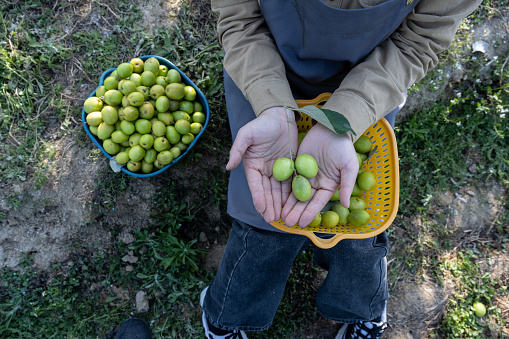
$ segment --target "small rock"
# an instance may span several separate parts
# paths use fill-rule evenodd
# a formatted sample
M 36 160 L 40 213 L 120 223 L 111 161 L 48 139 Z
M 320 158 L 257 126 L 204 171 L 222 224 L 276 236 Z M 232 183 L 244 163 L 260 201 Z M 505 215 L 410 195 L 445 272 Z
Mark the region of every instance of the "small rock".
M 475 173 L 477 172 L 477 168 L 476 164 L 473 164 L 468 167 L 468 171 L 471 173 Z
M 134 252 L 132 250 L 128 252 L 128 255 L 133 256 L 134 254 Z
M 136 302 L 137 312 L 140 313 L 145 313 L 149 311 L 149 304 L 147 299 L 146 298 L 147 296 L 145 292 L 143 291 L 139 291 L 136 295 Z
M 207 237 L 205 233 L 206 232 L 201 232 L 199 236 L 199 237 L 200 242 L 205 242 L 207 241 Z
M 135 263 L 139 260 L 138 259 L 136 256 L 131 255 L 127 255 L 122 258 L 122 259 L 124 262 Z
M 134 269 L 135 268 L 131 265 L 127 265 L 129 266 L 126 266 L 125 270 L 128 272 L 132 272 Z
M 439 192 L 437 195 L 437 200 L 439 205 L 443 207 L 445 206 L 449 206 L 453 202 L 454 196 L 451 192 Z
M 475 196 L 477 194 L 475 192 L 471 190 L 467 190 L 466 193 L 467 194 L 471 196 Z

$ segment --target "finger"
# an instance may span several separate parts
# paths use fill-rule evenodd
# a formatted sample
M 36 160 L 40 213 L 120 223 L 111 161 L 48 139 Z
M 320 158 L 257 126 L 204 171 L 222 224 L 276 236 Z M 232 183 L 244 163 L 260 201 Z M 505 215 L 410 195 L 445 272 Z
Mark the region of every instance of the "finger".
M 291 193 L 292 188 L 291 184 L 292 182 L 292 178 L 291 178 L 281 182 L 281 203 L 283 207 L 286 203 L 288 199 L 292 194 Z
M 298 224 L 300 227 L 304 227 L 308 225 L 325 206 L 329 201 L 333 194 L 333 192 L 323 189 L 319 189 L 311 198 L 309 202 L 305 207 L 304 211 L 301 214 Z
M 230 150 L 230 155 L 229 160 L 226 166 L 226 170 L 232 170 L 240 164 L 241 160 L 247 149 L 252 143 L 252 139 L 247 129 L 244 127 L 239 130 L 239 131 L 235 140 Z
M 358 166 L 351 166 L 342 169 L 340 174 L 341 180 L 339 195 L 340 202 L 345 208 L 349 208 L 350 200 L 351 195 L 356 181 L 358 170 Z
M 247 181 L 251 192 L 255 209 L 260 213 L 264 213 L 266 204 L 265 203 L 265 198 L 261 173 L 257 169 L 247 168 L 245 169 Z
M 272 175 L 270 179 L 272 190 L 272 195 L 274 210 L 274 220 L 278 220 L 281 218 L 282 202 L 282 186 L 281 182 L 277 181 Z
M 298 199 L 296 198 L 294 194 L 290 194 L 283 207 L 282 213 L 281 214 L 281 218 L 286 222 L 284 223 L 288 226 L 292 226 L 296 224 L 298 220 L 298 218 L 294 218 L 293 223 L 290 223 L 290 219 L 289 221 L 288 216 L 290 214 L 297 203 L 299 203 Z
M 306 202 L 298 201 L 292 193 L 292 197 L 288 199 L 293 202 L 293 198 L 295 198 L 296 202 L 295 203 L 284 219 L 286 224 L 292 226 L 298 224 L 300 218 L 307 205 L 308 205 L 311 200 L 307 200 Z M 310 199 L 312 199 L 313 195 L 315 194 L 315 190 L 313 188 L 312 191 Z
M 270 222 L 274 221 L 274 205 L 273 198 L 272 193 L 273 195 L 271 183 L 269 176 L 263 175 L 262 178 L 263 191 L 265 200 L 265 210 L 263 213 L 264 218 L 266 222 L 270 223 Z

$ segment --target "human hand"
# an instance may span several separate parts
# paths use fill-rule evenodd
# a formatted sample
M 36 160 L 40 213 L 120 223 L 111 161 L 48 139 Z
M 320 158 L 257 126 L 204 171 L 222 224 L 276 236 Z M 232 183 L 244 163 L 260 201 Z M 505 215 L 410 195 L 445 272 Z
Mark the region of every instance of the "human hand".
M 284 107 L 273 107 L 262 112 L 258 117 L 247 124 L 240 129 L 230 151 L 230 157 L 226 169 L 231 170 L 237 167 L 242 160 L 255 207 L 258 212 L 263 214 L 265 221 L 269 223 L 280 219 L 282 208 L 291 192 L 291 179 L 280 182 L 272 176 L 273 163 L 280 157 L 290 157 L 289 139 L 292 150 L 296 150 L 298 142 L 297 131 L 294 112 L 287 110 L 286 115 Z
M 303 227 L 308 225 L 327 203 L 340 186 L 339 196 L 341 204 L 345 207 L 349 207 L 350 198 L 356 179 L 359 167 L 357 155 L 351 139 L 347 134 L 338 135 L 327 128 L 320 124 L 316 124 L 309 131 L 303 140 L 298 151 L 298 155 L 303 154 L 308 154 L 314 157 L 318 164 L 318 173 L 315 177 L 308 179 L 312 188 L 312 193 L 310 199 L 305 202 L 298 201 L 296 197 L 292 194 L 287 200 L 283 208 L 282 215 L 286 225 L 299 225 Z

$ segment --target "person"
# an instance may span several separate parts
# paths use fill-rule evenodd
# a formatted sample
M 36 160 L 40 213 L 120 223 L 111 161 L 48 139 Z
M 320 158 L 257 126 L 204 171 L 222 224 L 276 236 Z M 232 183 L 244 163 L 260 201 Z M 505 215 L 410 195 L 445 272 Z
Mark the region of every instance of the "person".
M 339 187 L 340 203 L 347 208 L 358 171 L 358 162 L 353 144 L 366 129 L 385 116 L 393 123 L 395 115 L 405 102 L 406 90 L 438 64 L 438 55 L 449 47 L 461 21 L 476 9 L 482 0 L 271 0 L 212 0 L 212 9 L 218 16 L 217 31 L 224 50 L 224 78 L 226 103 L 233 142 L 227 167 L 230 172 L 228 194 L 228 214 L 233 217 L 233 229 L 227 243 L 220 266 L 212 282 L 201 293 L 202 319 L 206 338 L 247 338 L 246 331 L 263 331 L 271 325 L 282 296 L 291 267 L 296 256 L 311 245 L 308 237 L 282 232 L 270 225 L 272 221 L 283 219 L 286 225 L 307 226 Z M 336 338 L 379 338 L 386 326 L 386 303 L 388 296 L 386 258 L 388 247 L 386 232 L 369 239 L 343 240 L 331 249 L 314 248 L 314 262 L 329 272 L 316 295 L 316 307 L 324 317 L 342 324 Z M 311 179 L 312 195 L 308 202 L 300 202 L 291 193 L 291 179 L 280 183 L 272 175 L 272 167 L 277 158 L 290 156 L 290 149 L 299 154 L 311 154 L 317 161 L 319 170 L 317 176 Z M 333 93 L 323 107 L 342 114 L 349 122 L 354 133 L 337 134 L 331 129 L 327 118 L 319 118 L 298 147 L 296 122 L 300 117 L 294 111 L 297 99 L 311 99 L 324 92 Z

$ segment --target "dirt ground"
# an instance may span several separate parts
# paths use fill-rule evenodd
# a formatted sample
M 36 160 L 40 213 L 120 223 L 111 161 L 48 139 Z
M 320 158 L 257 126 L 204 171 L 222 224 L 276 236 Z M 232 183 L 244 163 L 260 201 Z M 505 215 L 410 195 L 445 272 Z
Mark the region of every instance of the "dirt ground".
M 47 270 L 53 263 L 65 261 L 73 250 L 72 244 L 78 241 L 87 245 L 93 253 L 107 247 L 114 241 L 133 242 L 135 231 L 141 229 L 150 222 L 151 197 L 157 186 L 157 180 L 130 180 L 128 189 L 115 203 L 115 211 L 96 223 L 91 220 L 91 204 L 94 200 L 94 189 L 102 169 L 109 170 L 107 160 L 100 154 L 96 160 L 88 155 L 95 146 L 85 140 L 78 141 L 71 135 L 61 136 L 59 124 L 57 120 L 45 131 L 45 138 L 53 143 L 57 156 L 48 163 L 52 169 L 49 181 L 39 190 L 34 189 L 34 182 L 28 181 L 2 185 L 0 192 L 0 209 L 6 216 L 0 223 L 0 267 L 17 269 L 21 252 L 33 255 L 33 263 L 38 269 Z M 444 305 L 455 289 L 451 282 L 445 282 L 441 287 L 429 277 L 409 277 L 405 274 L 391 289 L 388 311 L 390 326 L 384 338 L 399 339 L 428 338 L 429 331 L 443 312 Z M 502 208 L 499 198 L 507 193 L 495 183 L 487 183 L 482 187 L 469 187 L 456 194 L 446 192 L 434 198 L 431 207 L 441 215 L 447 215 L 444 226 L 453 231 L 452 239 L 460 246 L 470 246 L 488 235 Z M 495 41 L 502 45 L 507 43 L 508 33 L 506 22 L 508 15 L 477 26 L 472 33 L 475 39 L 486 41 L 491 48 L 486 52 L 496 56 L 501 50 L 495 50 Z M 210 249 L 207 259 L 207 268 L 214 270 L 219 264 L 227 235 L 218 231 L 217 227 L 210 227 L 210 233 L 201 232 L 197 234 L 203 246 Z M 167 23 L 177 14 L 179 1 L 173 1 L 165 11 L 155 11 L 150 8 L 160 6 L 160 0 L 143 1 L 146 20 L 143 24 L 148 30 L 162 22 Z M 177 171 L 170 171 L 180 182 L 180 187 L 194 187 L 185 181 L 196 172 L 206 173 L 209 168 L 223 168 L 227 158 L 227 149 L 212 160 L 202 162 L 198 168 L 181 168 Z M 495 276 L 507 275 L 509 268 L 509 254 L 501 254 L 490 264 L 483 262 L 483 269 Z M 410 114 L 413 110 L 433 99 L 434 94 L 421 92 L 410 97 L 402 115 Z M 211 226 L 221 223 L 222 212 L 212 203 L 208 206 Z M 450 69 L 451 83 L 464 77 L 462 71 Z M 123 231 L 119 234 L 112 234 L 103 224 L 122 226 Z M 19 208 L 15 208 L 8 197 L 13 192 L 19 201 Z M 93 84 L 83 85 L 82 93 L 90 93 L 94 88 Z M 191 191 L 184 198 L 192 200 L 194 194 L 200 193 Z M 318 283 L 325 277 L 323 272 L 316 277 Z M 415 227 L 419 227 L 420 220 L 411 221 Z M 78 122 L 75 128 L 82 128 Z M 336 325 L 324 324 L 332 328 Z

